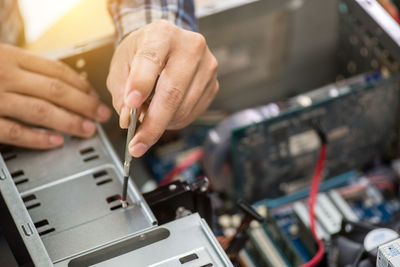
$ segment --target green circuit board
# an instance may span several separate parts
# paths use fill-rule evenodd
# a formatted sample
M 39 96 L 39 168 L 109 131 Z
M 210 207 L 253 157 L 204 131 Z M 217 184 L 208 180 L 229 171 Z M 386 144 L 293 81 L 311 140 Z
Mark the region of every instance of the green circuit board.
M 316 163 L 320 145 L 318 137 L 311 124 L 317 121 L 323 128 L 328 137 L 327 157 L 325 177 L 330 177 L 353 168 L 360 168 L 378 158 L 392 158 L 397 154 L 398 142 L 400 95 L 399 76 L 385 78 L 376 74 L 364 74 L 350 79 L 340 84 L 333 84 L 278 104 L 283 107 L 277 116 L 234 130 L 232 134 L 231 150 L 235 191 L 238 197 L 243 197 L 250 201 L 282 195 L 282 184 L 298 179 L 310 179 Z

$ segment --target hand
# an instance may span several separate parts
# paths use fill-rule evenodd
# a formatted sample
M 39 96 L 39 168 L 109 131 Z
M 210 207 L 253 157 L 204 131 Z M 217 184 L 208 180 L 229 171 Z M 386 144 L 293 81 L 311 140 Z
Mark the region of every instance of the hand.
M 166 129 L 178 129 L 184 127 L 205 111 L 215 96 L 219 88 L 217 77 L 217 61 L 208 48 L 204 37 L 197 33 L 184 30 L 164 20 L 159 20 L 131 33 L 120 44 L 116 50 L 112 60 L 107 81 L 107 86 L 112 95 L 114 108 L 120 115 L 120 125 L 123 129 L 129 126 L 129 109 L 136 108 L 146 115 L 140 117 L 142 122 L 130 144 L 130 153 L 136 157 L 142 156 L 161 136 Z M 154 87 L 154 96 L 149 100 L 152 93 Z
M 112 113 L 105 105 L 101 104 L 88 82 L 80 77 L 76 72 L 63 63 L 42 58 L 24 51 L 18 48 L 0 43 L 0 143 L 4 143 L 23 147 L 43 149 L 53 148 L 63 144 L 63 136 L 53 131 L 42 129 L 46 128 L 81 137 L 91 137 L 95 132 L 96 128 L 92 120 L 106 121 Z M 33 127 L 38 125 L 41 129 Z

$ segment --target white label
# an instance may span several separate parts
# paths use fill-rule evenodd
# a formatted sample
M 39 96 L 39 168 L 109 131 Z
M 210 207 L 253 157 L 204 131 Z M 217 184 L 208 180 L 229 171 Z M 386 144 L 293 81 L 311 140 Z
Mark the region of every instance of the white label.
M 290 152 L 291 156 L 297 156 L 301 154 L 313 151 L 319 148 L 320 146 L 320 141 L 318 136 L 314 130 L 310 130 L 296 135 L 291 136 L 289 140 L 289 144 Z

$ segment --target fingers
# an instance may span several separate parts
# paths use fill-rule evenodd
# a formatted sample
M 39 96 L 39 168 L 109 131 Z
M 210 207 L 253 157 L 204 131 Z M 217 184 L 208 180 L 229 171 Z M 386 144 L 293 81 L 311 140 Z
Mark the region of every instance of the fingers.
M 182 120 L 181 123 L 175 125 L 175 127 L 171 127 L 168 129 L 179 129 L 185 127 L 199 116 L 206 111 L 209 106 L 215 97 L 219 90 L 219 83 L 218 81 L 214 81 L 212 87 L 211 85 L 207 91 L 203 94 L 190 114 L 190 115 L 186 120 Z
M 167 50 L 164 46 L 158 51 L 147 48 L 144 50 L 139 50 L 134 57 L 128 79 L 126 84 L 125 91 L 125 104 L 131 108 L 139 108 L 148 97 L 149 97 L 155 86 L 163 64 L 166 56 Z
M 184 69 L 182 69 L 184 58 L 174 60 L 174 64 L 167 65 L 160 77 L 156 87 L 155 93 L 144 118 L 143 122 L 139 128 L 130 144 L 130 153 L 135 157 L 140 157 L 159 139 L 165 130 L 181 104 L 185 96 L 187 88 L 190 84 L 197 68 L 195 65 L 191 65 Z
M 88 81 L 83 78 L 70 67 L 67 65 L 59 61 L 50 60 L 24 51 L 24 52 L 17 50 L 16 57 L 17 55 L 17 61 L 20 67 L 25 70 L 50 77 L 56 78 L 84 92 L 89 93 L 93 90 Z
M 111 115 L 111 110 L 99 101 L 98 97 L 87 94 L 72 86 L 58 79 L 24 71 L 20 71 L 22 72 L 17 76 L 21 77 L 12 85 L 11 91 L 46 100 L 75 113 L 79 114 L 91 119 L 103 122 L 109 119 Z
M 217 92 L 219 88 L 217 81 L 217 70 L 218 64 L 214 56 L 210 52 L 204 56 L 205 60 L 201 63 L 195 76 L 189 88 L 184 100 L 177 111 L 174 117 L 173 121 L 170 122 L 168 129 L 177 129 L 182 128 L 186 126 L 196 118 L 194 115 L 195 113 L 196 107 L 205 107 L 207 108 Z M 210 99 L 210 101 L 206 100 Z
M 120 116 L 120 126 L 125 129 L 129 125 L 129 109 L 134 108 L 139 109 L 139 114 L 143 115 L 139 119 L 142 123 L 130 144 L 130 153 L 137 158 L 143 155 L 160 137 L 167 128 L 176 127 L 186 124 L 194 119 L 194 114 L 199 114 L 207 108 L 218 90 L 218 84 L 216 80 L 216 71 L 217 65 L 216 60 L 209 50 L 203 35 L 183 30 L 165 21 L 159 21 L 148 25 L 131 34 L 124 39 L 118 47 L 113 57 L 107 82 L 107 86 L 113 97 L 113 104 Z M 150 97 L 155 86 L 154 98 Z M 145 102 L 150 99 L 150 103 Z
M 83 137 L 90 137 L 95 133 L 96 127 L 94 123 L 79 116 L 71 113 L 50 103 L 43 100 L 27 96 L 19 95 L 11 93 L 4 93 L 2 96 L 4 104 L 0 106 L 0 117 L 8 117 L 34 125 L 56 130 L 73 135 Z
M 157 26 L 158 32 L 156 33 L 146 35 L 138 44 L 137 50 L 133 58 L 130 68 L 129 76 L 126 82 L 124 100 L 125 98 L 125 104 L 131 108 L 139 108 L 150 95 L 165 64 L 171 47 L 171 42 L 168 41 L 174 33 L 175 29 L 171 24 L 167 22 L 159 21 Z
M 9 120 L 0 117 L 0 143 L 18 146 L 23 147 L 39 149 L 48 149 L 57 147 L 63 144 L 64 140 L 62 136 L 58 134 L 46 131 L 29 128 L 19 123 Z
M 172 122 L 168 125 L 167 130 L 175 130 L 184 128 L 192 122 L 206 110 L 212 101 L 215 97 L 219 89 L 219 82 L 215 79 L 209 82 L 209 83 L 201 95 L 197 96 L 192 95 L 188 95 L 185 99 L 181 106 L 176 113 Z M 188 91 L 192 93 L 192 90 Z

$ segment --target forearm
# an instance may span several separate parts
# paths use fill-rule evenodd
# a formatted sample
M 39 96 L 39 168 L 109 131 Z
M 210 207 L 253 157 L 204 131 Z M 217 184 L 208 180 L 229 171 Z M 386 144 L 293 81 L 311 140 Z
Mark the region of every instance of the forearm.
M 191 0 L 114 0 L 108 0 L 108 8 L 116 27 L 116 29 L 118 36 L 118 40 L 123 39 L 127 34 L 152 22 L 161 19 L 167 20 L 182 28 L 190 30 L 197 31 L 197 21 L 195 17 L 194 6 L 194 2 Z

